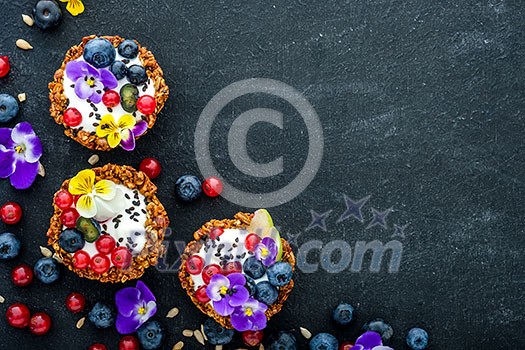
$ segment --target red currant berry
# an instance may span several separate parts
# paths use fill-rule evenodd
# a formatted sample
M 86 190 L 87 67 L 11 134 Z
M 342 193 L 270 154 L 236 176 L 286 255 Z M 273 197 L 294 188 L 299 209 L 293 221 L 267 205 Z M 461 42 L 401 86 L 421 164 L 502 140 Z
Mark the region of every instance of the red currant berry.
M 115 240 L 111 235 L 105 234 L 101 235 L 99 239 L 95 242 L 96 248 L 100 254 L 110 254 L 114 249 L 116 245 L 116 241 Z
M 261 238 L 257 235 L 253 233 L 252 233 L 248 235 L 245 240 L 245 246 L 248 251 L 253 252 L 254 252 L 257 245 L 261 242 Z
M 209 284 L 210 281 L 213 275 L 221 273 L 222 270 L 220 266 L 216 264 L 212 264 L 205 267 L 202 272 L 202 277 L 205 284 Z
M 119 345 L 119 350 L 139 350 L 140 348 L 139 342 L 137 338 L 133 336 L 129 335 L 125 336 L 120 340 Z
M 201 286 L 196 290 L 195 295 L 197 300 L 202 303 L 206 303 L 210 301 L 210 299 L 207 295 L 206 291 L 207 287 L 208 286 L 204 285 L 202 286 Z
M 148 95 L 142 95 L 137 101 L 136 106 L 139 112 L 146 115 L 150 114 L 154 112 L 156 107 L 156 102 L 154 98 L 152 96 Z
M 77 269 L 83 269 L 87 268 L 90 264 L 91 262 L 91 258 L 89 254 L 85 251 L 83 250 L 78 250 L 80 251 L 75 252 L 73 258 L 72 263 L 73 261 L 73 266 Z
M 10 66 L 8 56 L 0 56 L 0 78 L 6 76 L 9 72 L 10 70 Z
M 110 262 L 109 258 L 105 255 L 100 254 L 96 254 L 91 260 L 91 264 L 90 265 L 94 272 L 98 274 L 102 274 L 108 271 L 110 267 Z
M 6 202 L 0 209 L 0 216 L 3 222 L 10 225 L 15 224 L 19 222 L 22 216 L 22 209 L 19 204 L 18 204 L 14 202 Z
M 29 326 L 31 333 L 35 334 L 36 335 L 43 335 L 47 333 L 50 329 L 51 327 L 51 318 L 45 313 L 41 312 L 33 315 L 30 320 Z
M 33 272 L 31 268 L 27 265 L 25 264 L 20 264 L 13 269 L 11 275 L 13 281 L 16 286 L 23 287 L 28 285 L 32 282 L 33 278 Z
M 201 273 L 204 267 L 204 259 L 198 255 L 194 255 L 192 256 L 186 260 L 186 268 L 188 272 L 192 275 L 197 275 Z
M 12 327 L 19 328 L 24 328 L 28 326 L 30 319 L 30 312 L 28 308 L 24 304 L 18 303 L 10 306 L 7 311 L 6 316 L 8 322 Z
M 107 350 L 107 348 L 104 344 L 96 343 L 98 344 L 94 344 L 89 347 L 88 350 Z
M 63 115 L 63 119 L 65 124 L 70 127 L 75 127 L 81 124 L 82 120 L 82 114 L 75 108 L 71 107 L 71 108 L 66 109 Z
M 215 197 L 219 196 L 222 192 L 223 190 L 223 186 L 222 181 L 218 178 L 214 176 L 213 176 L 204 180 L 202 187 L 205 194 L 210 197 Z
M 63 210 L 67 209 L 71 207 L 73 203 L 73 196 L 69 191 L 65 190 L 61 190 L 55 194 L 54 201 L 55 205 L 62 210 Z
M 62 224 L 68 228 L 74 228 L 76 225 L 77 219 L 78 219 L 80 215 L 78 214 L 77 210 L 73 208 L 69 208 L 69 209 L 64 210 L 61 215 L 61 220 Z
M 209 235 L 210 239 L 214 240 L 216 239 L 224 233 L 224 229 L 219 227 L 215 227 L 211 229 Z
M 67 309 L 73 313 L 77 313 L 82 312 L 85 306 L 85 298 L 82 294 L 74 292 L 73 292 L 66 297 L 66 305 Z
M 223 267 L 222 272 L 225 276 L 226 275 L 233 273 L 242 273 L 242 269 L 243 270 L 241 262 L 237 261 L 231 261 L 233 262 L 229 262 Z
M 264 334 L 262 330 L 259 330 L 255 331 L 246 331 L 242 332 L 242 339 L 245 345 L 251 347 L 259 345 L 262 342 Z
M 355 345 L 347 341 L 342 343 L 339 346 L 338 350 L 349 350 Z
M 120 97 L 119 93 L 113 90 L 107 90 L 102 97 L 102 102 L 106 107 L 113 108 L 119 105 L 120 103 Z
M 158 177 L 160 174 L 162 169 L 159 161 L 154 158 L 145 158 L 141 163 L 139 167 L 140 171 L 144 172 L 150 179 L 154 179 Z
M 119 268 L 124 269 L 128 268 L 131 265 L 132 261 L 132 256 L 130 250 L 126 247 L 122 246 L 115 249 L 113 251 L 111 255 L 111 260 L 114 265 Z

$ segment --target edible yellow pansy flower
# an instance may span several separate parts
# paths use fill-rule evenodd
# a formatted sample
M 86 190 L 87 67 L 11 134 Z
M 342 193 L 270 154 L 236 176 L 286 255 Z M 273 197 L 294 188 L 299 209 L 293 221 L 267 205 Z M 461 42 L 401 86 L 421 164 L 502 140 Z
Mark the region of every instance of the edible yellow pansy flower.
M 115 148 L 120 144 L 124 149 L 129 150 L 128 148 L 134 149 L 135 144 L 134 142 L 135 136 L 132 130 L 137 122 L 131 114 L 125 114 L 120 117 L 117 124 L 112 114 L 106 114 L 101 118 L 100 125 L 97 126 L 96 133 L 98 137 L 106 138 L 110 147 Z
M 62 2 L 67 2 L 66 9 L 71 15 L 76 16 L 84 12 L 84 6 L 81 0 L 59 0 Z
M 97 214 L 97 206 L 101 205 L 100 200 L 105 201 L 110 201 L 114 199 L 117 193 L 116 185 L 112 181 L 106 180 L 101 180 L 95 183 L 95 172 L 89 168 L 81 171 L 69 181 L 69 192 L 74 195 L 80 195 L 76 205 L 76 209 L 81 216 L 87 218 L 94 218 Z

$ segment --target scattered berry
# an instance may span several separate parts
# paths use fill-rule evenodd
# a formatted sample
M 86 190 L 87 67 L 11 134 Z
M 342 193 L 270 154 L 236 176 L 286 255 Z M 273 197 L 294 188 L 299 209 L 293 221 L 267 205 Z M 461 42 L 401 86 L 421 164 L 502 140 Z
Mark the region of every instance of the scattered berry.
M 310 340 L 309 346 L 310 350 L 337 350 L 338 348 L 338 342 L 336 338 L 332 335 L 327 333 L 319 333 Z
M 263 340 L 264 332 L 260 330 L 256 330 L 258 331 L 246 331 L 242 332 L 242 339 L 245 345 L 251 347 L 259 345 L 262 341 Z
M 157 159 L 153 158 L 145 158 L 141 163 L 139 167 L 139 170 L 145 173 L 150 179 L 154 179 L 158 177 L 160 175 L 162 168 L 159 161 Z
M 205 322 L 203 326 L 204 333 L 207 338 L 209 343 L 213 345 L 224 345 L 230 343 L 232 339 L 234 334 L 234 330 L 227 329 L 223 327 L 214 320 L 209 317 Z
M 349 304 L 347 303 L 341 303 L 334 309 L 333 314 L 333 318 L 335 322 L 342 325 L 346 325 L 350 323 L 352 319 L 353 315 L 354 308 Z
M 0 260 L 6 260 L 14 258 L 19 254 L 21 248 L 21 244 L 18 238 L 13 234 L 8 232 L 0 234 Z
M 139 48 L 137 44 L 134 40 L 129 39 L 125 39 L 122 43 L 119 44 L 118 49 L 117 49 L 120 56 L 130 59 L 137 57 Z
M 76 127 L 80 125 L 82 121 L 82 115 L 79 110 L 73 107 L 70 107 L 65 110 L 63 114 L 63 119 L 65 124 L 70 127 Z
M 114 249 L 111 255 L 111 262 L 118 268 L 125 269 L 129 267 L 131 265 L 132 261 L 132 257 L 131 253 L 127 247 L 123 246 L 122 246 L 115 249 Z
M 148 95 L 142 95 L 137 101 L 136 108 L 137 106 L 138 111 L 145 115 L 147 115 L 151 114 L 155 112 L 156 106 L 156 101 L 152 96 Z
M 243 264 L 243 269 L 245 274 L 250 277 L 254 279 L 257 279 L 262 277 L 266 271 L 266 269 L 262 262 L 258 260 L 253 256 L 245 260 Z
M 223 187 L 222 181 L 218 178 L 214 176 L 207 178 L 203 183 L 202 187 L 205 194 L 210 197 L 216 197 L 220 195 L 222 193 Z
M 115 322 L 115 316 L 113 310 L 107 305 L 100 302 L 97 302 L 89 313 L 87 318 L 92 322 L 95 327 L 100 328 L 108 328 L 112 326 Z
M 110 70 L 113 74 L 117 80 L 120 80 L 127 76 L 128 70 L 128 69 L 125 63 L 121 61 L 115 61 L 110 65 Z
M 79 250 L 83 248 L 85 244 L 84 238 L 81 232 L 75 229 L 66 229 L 60 234 L 59 241 L 59 246 L 64 250 L 69 253 L 74 253 Z
M 149 321 L 144 324 L 137 330 L 137 334 L 139 339 L 142 346 L 145 350 L 150 350 L 160 348 L 164 334 L 163 330 L 160 325 L 157 321 Z
M 91 262 L 91 258 L 89 254 L 85 251 L 84 250 L 80 250 L 76 252 L 75 251 L 72 262 L 73 262 L 73 266 L 78 269 L 83 269 L 87 268 L 90 264 Z
M 364 325 L 363 329 L 366 331 L 372 331 L 378 333 L 381 337 L 383 341 L 384 342 L 388 342 L 393 335 L 394 332 L 392 327 L 381 319 L 376 319 L 372 321 L 371 321 Z
M 94 38 L 87 42 L 84 48 L 83 56 L 86 62 L 92 65 L 96 68 L 104 68 L 110 66 L 114 62 L 116 55 L 115 49 L 110 41 L 104 38 Z
M 22 216 L 22 209 L 19 204 L 18 204 L 14 202 L 6 202 L 0 209 L 0 216 L 3 222 L 7 224 L 11 225 L 15 224 L 19 222 Z
M 283 331 L 275 335 L 270 337 L 270 345 L 268 350 L 297 350 L 298 348 L 296 339 L 293 334 Z
M 177 180 L 175 184 L 176 188 L 175 191 L 177 195 L 182 201 L 189 202 L 196 200 L 200 196 L 202 192 L 201 188 L 202 184 L 198 177 L 191 175 L 183 175 Z
M 258 283 L 257 282 L 256 289 L 255 298 L 260 301 L 266 304 L 266 305 L 270 305 L 276 302 L 278 298 L 278 290 L 272 284 L 267 281 L 263 281 Z
M 94 344 L 89 347 L 88 350 L 107 350 L 107 348 L 104 344 L 96 343 L 98 344 Z
M 85 298 L 82 294 L 74 292 L 73 292 L 66 297 L 66 305 L 67 309 L 73 313 L 77 313 L 82 312 L 85 306 Z
M 44 30 L 50 29 L 56 27 L 60 24 L 62 17 L 62 12 L 59 6 L 56 1 L 50 0 L 39 0 L 35 5 L 33 9 L 33 16 L 35 24 L 41 29 Z
M 257 245 L 261 242 L 261 238 L 256 234 L 254 233 L 252 233 L 248 235 L 245 240 L 245 246 L 248 251 L 254 252 Z
M 129 82 L 135 85 L 140 85 L 146 82 L 148 78 L 145 68 L 143 66 L 135 64 L 136 65 L 131 65 L 128 69 L 127 78 Z
M 76 209 L 72 208 L 71 208 L 64 210 L 61 215 L 61 220 L 62 224 L 68 228 L 75 228 L 79 215 Z
M 106 107 L 113 108 L 119 105 L 120 103 L 120 96 L 118 92 L 113 90 L 107 90 L 102 97 L 102 102 Z
M 91 263 L 90 265 L 93 271 L 98 274 L 102 274 L 108 271 L 111 263 L 109 258 L 105 255 L 100 254 L 96 254 L 96 255 L 92 257 Z
M 69 191 L 65 190 L 61 190 L 55 194 L 54 201 L 55 205 L 60 209 L 63 210 L 67 209 L 71 207 L 73 203 L 73 196 Z
M 201 286 L 196 290 L 195 295 L 198 301 L 202 303 L 207 303 L 211 300 L 210 299 L 207 295 L 206 291 L 207 287 L 208 286 L 204 285 L 202 286 Z
M 55 259 L 49 258 L 42 258 L 37 261 L 34 267 L 34 273 L 38 280 L 45 284 L 49 284 L 57 281 L 60 276 L 60 272 L 58 264 Z
M 6 94 L 0 94 L 0 122 L 5 123 L 10 121 L 18 114 L 19 108 L 18 103 L 14 97 L 10 95 Z
M 205 284 L 209 284 L 210 280 L 213 275 L 221 273 L 222 270 L 220 266 L 216 264 L 210 264 L 203 269 L 202 274 L 202 278 Z
M 116 245 L 116 241 L 115 240 L 111 235 L 105 234 L 100 236 L 100 237 L 95 243 L 96 248 L 99 253 L 104 254 L 110 254 L 114 249 Z
M 0 78 L 4 77 L 5 76 L 9 73 L 10 70 L 10 66 L 8 56 L 0 56 Z
M 136 337 L 129 335 L 121 338 L 119 342 L 119 350 L 139 350 L 140 348 L 139 340 Z
M 201 273 L 204 267 L 205 262 L 203 258 L 197 255 L 192 255 L 191 257 L 186 260 L 186 268 L 189 274 L 193 275 L 197 275 Z
M 427 348 L 428 342 L 428 334 L 424 329 L 418 328 L 412 328 L 408 333 L 406 340 L 407 344 L 411 349 L 416 350 L 422 350 Z
M 227 275 L 231 274 L 232 273 L 242 273 L 243 267 L 242 263 L 239 261 L 231 261 L 224 265 L 224 266 L 222 269 L 222 274 Z
M 75 227 L 83 234 L 84 238 L 87 242 L 92 243 L 96 241 L 99 237 L 101 232 L 101 228 L 99 223 L 94 219 L 90 219 L 82 217 L 78 217 Z
M 17 303 L 10 306 L 9 307 L 6 313 L 7 322 L 13 327 L 18 328 L 24 328 L 28 326 L 30 319 L 30 312 L 26 305 L 19 303 Z
M 350 350 L 354 345 L 353 343 L 346 341 L 342 343 L 339 346 L 338 350 Z
M 292 267 L 289 263 L 285 262 L 278 262 L 270 266 L 267 270 L 267 274 L 269 282 L 273 285 L 277 287 L 281 287 L 286 285 L 292 280 L 293 271 Z
M 224 233 L 224 229 L 220 227 L 215 227 L 211 229 L 209 234 L 209 238 L 213 240 L 217 239 L 217 237 L 219 237 Z
M 33 272 L 31 268 L 27 265 L 25 264 L 20 264 L 13 269 L 11 275 L 13 282 L 16 286 L 23 287 L 27 286 L 28 285 L 32 282 L 33 278 Z
M 33 315 L 30 320 L 29 326 L 31 333 L 35 334 L 36 335 L 43 335 L 47 333 L 50 329 L 52 324 L 51 319 L 46 313 L 40 312 Z

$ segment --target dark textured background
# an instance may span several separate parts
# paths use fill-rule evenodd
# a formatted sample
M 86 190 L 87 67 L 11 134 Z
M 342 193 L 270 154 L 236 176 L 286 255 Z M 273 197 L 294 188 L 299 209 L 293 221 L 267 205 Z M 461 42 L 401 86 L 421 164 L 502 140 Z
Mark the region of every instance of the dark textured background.
M 189 241 L 195 228 L 210 218 L 230 217 L 241 208 L 224 200 L 204 198 L 187 206 L 177 202 L 172 193 L 176 177 L 187 172 L 198 173 L 193 148 L 193 135 L 199 114 L 213 95 L 232 82 L 257 76 L 280 80 L 303 92 L 318 112 L 325 134 L 325 155 L 319 173 L 307 190 L 294 200 L 271 210 L 284 233 L 301 234 L 299 244 L 315 238 L 326 242 L 343 238 L 353 246 L 356 240 L 390 240 L 393 224 L 409 223 L 400 270 L 397 274 L 361 272 L 296 274 L 297 287 L 280 315 L 273 319 L 268 330 L 308 328 L 313 332 L 332 331 L 341 339 L 355 339 L 363 323 L 378 316 L 394 325 L 393 347 L 403 350 L 406 331 L 417 324 L 430 332 L 432 349 L 509 349 L 524 343 L 523 184 L 524 42 L 524 2 L 508 0 L 458 1 L 279 1 L 246 3 L 242 1 L 85 1 L 86 12 L 75 19 L 67 13 L 60 29 L 45 33 L 21 23 L 21 13 L 30 13 L 33 1 L 2 1 L 0 9 L 4 29 L 0 38 L 0 53 L 11 56 L 12 70 L 8 78 L 0 80 L 0 91 L 13 94 L 28 93 L 17 121 L 31 121 L 44 142 L 46 175 L 25 192 L 14 191 L 5 180 L 0 182 L 1 201 L 16 200 L 25 208 L 23 222 L 13 227 L 0 226 L 0 230 L 11 230 L 23 240 L 24 250 L 17 260 L 0 264 L 0 292 L 7 300 L 0 308 L 3 315 L 9 303 L 23 301 L 33 310 L 47 310 L 55 321 L 51 333 L 41 338 L 8 327 L 4 318 L 0 316 L 0 349 L 84 349 L 98 340 L 115 350 L 119 335 L 113 330 L 97 331 L 88 322 L 81 331 L 74 328 L 78 318 L 65 310 L 64 297 L 73 290 L 84 292 L 91 304 L 98 300 L 110 302 L 119 287 L 82 280 L 66 271 L 58 284 L 50 286 L 35 282 L 27 289 L 14 288 L 8 276 L 12 267 L 21 262 L 34 264 L 40 255 L 38 246 L 44 245 L 53 194 L 63 180 L 88 166 L 87 160 L 92 152 L 67 139 L 48 115 L 47 85 L 67 49 L 88 34 L 115 34 L 136 39 L 152 50 L 163 69 L 172 93 L 154 129 L 139 142 L 135 153 L 121 151 L 101 154 L 101 164 L 112 162 L 137 166 L 143 157 L 154 156 L 162 162 L 165 171 L 157 181 L 160 197 L 169 211 L 174 233 L 170 240 Z M 304 123 L 284 101 L 260 94 L 236 101 L 214 128 L 212 145 L 219 168 L 229 180 L 247 188 L 280 188 L 296 175 L 303 163 L 307 147 Z M 284 174 L 264 183 L 235 171 L 225 150 L 228 126 L 239 113 L 260 106 L 285 110 L 285 131 L 261 124 L 250 133 L 249 151 L 254 159 L 265 162 L 283 154 L 286 164 Z M 183 328 L 196 328 L 204 319 L 181 289 L 176 274 L 149 270 L 143 279 L 159 297 L 159 318 L 167 330 L 166 350 L 180 339 Z M 351 220 L 335 224 L 344 209 L 343 192 L 354 199 L 372 195 L 364 209 L 365 223 Z M 330 320 L 330 310 L 342 299 L 357 305 L 357 315 L 351 327 L 338 329 Z M 387 230 L 376 227 L 366 230 L 372 207 L 382 210 L 392 207 Z M 310 209 L 320 213 L 333 210 L 327 221 L 327 233 L 317 228 L 304 232 L 311 220 Z M 35 48 L 27 53 L 14 47 L 17 38 L 26 38 Z M 171 321 L 162 317 L 173 305 L 181 307 L 181 315 Z M 168 258 L 173 262 L 178 255 L 172 244 Z M 200 348 L 191 340 L 185 340 L 189 349 Z M 301 349 L 307 346 L 297 332 Z

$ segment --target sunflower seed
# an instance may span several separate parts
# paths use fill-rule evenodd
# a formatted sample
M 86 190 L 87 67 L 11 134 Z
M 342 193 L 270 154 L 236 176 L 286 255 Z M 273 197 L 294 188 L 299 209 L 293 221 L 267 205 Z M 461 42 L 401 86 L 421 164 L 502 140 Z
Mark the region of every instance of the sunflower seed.
M 52 257 L 54 259 L 58 262 L 61 263 L 63 263 L 63 261 L 61 257 L 55 252 Z
M 25 24 L 29 26 L 33 26 L 34 22 L 34 20 L 32 16 L 24 14 L 22 14 L 22 19 Z
M 260 350 L 264 350 L 265 349 L 263 344 L 260 344 L 259 349 Z
M 80 318 L 76 324 L 76 328 L 78 329 L 81 329 L 83 326 L 85 322 L 85 319 L 87 318 L 83 317 L 81 319 Z
M 17 97 L 19 101 L 19 102 L 23 102 L 26 101 L 27 95 L 26 97 L 26 93 L 20 93 L 20 95 L 19 93 Z
M 0 304 L 3 304 L 5 302 L 5 298 L 4 297 L 0 295 Z
M 45 177 L 46 174 L 44 166 L 39 161 L 38 166 L 38 175 L 42 177 Z
M 216 345 L 215 350 L 222 350 L 223 348 L 223 346 L 221 345 Z
M 24 50 L 30 50 L 34 48 L 25 40 L 23 39 L 18 39 L 16 42 L 16 46 L 21 49 Z
M 192 330 L 186 329 L 184 331 L 183 329 L 182 335 L 186 337 L 192 337 L 194 333 Z
M 205 342 L 202 334 L 200 330 L 196 329 L 198 330 L 194 330 L 193 334 L 195 338 L 201 345 L 205 345 Z
M 40 246 L 40 251 L 43 256 L 48 258 L 53 256 L 53 255 L 52 251 L 48 248 L 43 246 Z
M 312 334 L 308 329 L 301 327 L 300 326 L 300 331 L 302 335 L 305 339 L 310 339 L 312 335 Z
M 166 317 L 168 318 L 172 318 L 176 317 L 179 313 L 179 309 L 176 307 L 172 308 L 167 314 Z
M 205 341 L 208 341 L 208 339 L 204 331 L 204 327 L 202 323 L 200 329 L 202 334 Z
M 173 350 L 178 350 L 183 349 L 184 345 L 185 344 L 181 341 L 180 341 L 174 345 L 172 349 Z
M 88 159 L 88 163 L 91 165 L 96 165 L 94 164 L 98 163 L 99 159 L 100 159 L 98 155 L 94 154 Z

